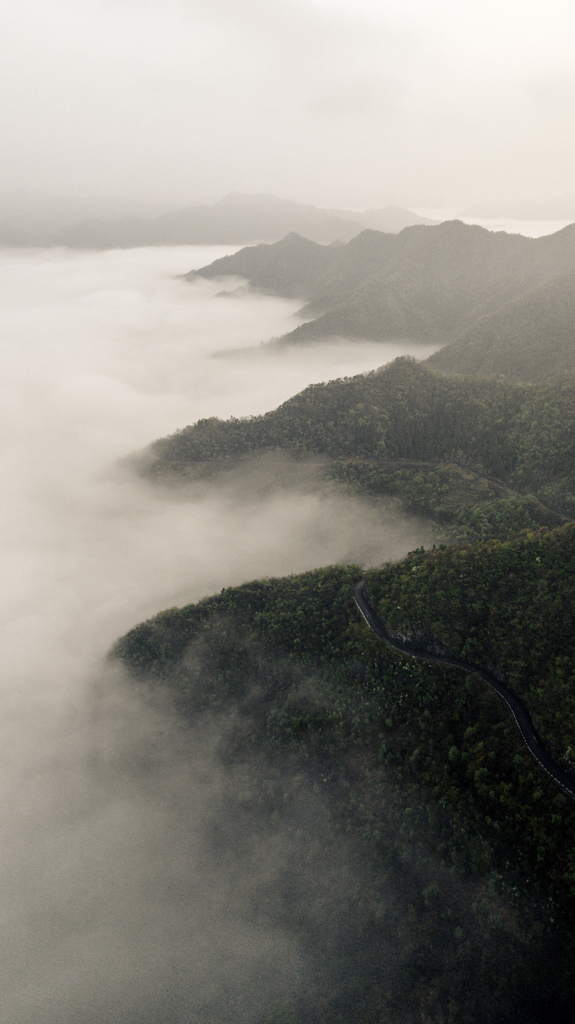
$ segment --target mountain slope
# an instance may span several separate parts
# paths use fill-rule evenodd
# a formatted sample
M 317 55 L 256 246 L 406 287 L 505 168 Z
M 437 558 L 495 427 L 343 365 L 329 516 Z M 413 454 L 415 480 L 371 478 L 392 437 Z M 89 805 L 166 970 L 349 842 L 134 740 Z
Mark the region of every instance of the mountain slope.
M 552 374 L 575 370 L 575 276 L 572 272 L 554 277 L 500 307 L 496 312 L 479 318 L 453 341 L 428 359 L 429 365 L 443 372 L 486 375 L 501 374 L 510 379 L 536 381 Z
M 348 948 L 360 945 L 362 961 L 343 959 L 340 983 L 312 1020 L 464 1020 L 480 1023 L 525 1004 L 536 1004 L 538 991 L 573 1004 L 572 923 L 575 918 L 575 856 L 572 843 L 573 807 L 530 757 L 500 699 L 480 680 L 388 650 L 362 623 L 352 601 L 352 585 L 361 573 L 356 567 L 337 566 L 282 580 L 259 580 L 181 609 L 172 609 L 135 628 L 118 642 L 113 652 L 135 676 L 169 695 L 180 715 L 193 721 L 233 718 L 222 752 L 227 764 L 255 765 L 250 800 L 276 817 L 291 811 L 284 790 L 270 783 L 277 765 L 285 780 L 309 778 L 330 809 L 335 849 L 345 835 L 362 844 L 370 903 L 360 882 L 355 891 L 362 906 L 362 927 Z M 575 620 L 574 616 L 575 530 L 530 533 L 509 542 L 413 553 L 403 561 L 365 574 L 373 604 L 396 631 L 439 639 L 458 656 L 498 668 L 528 708 L 551 756 L 571 772 L 575 729 Z M 390 941 L 404 965 L 383 983 Z M 529 1020 L 560 1019 L 548 1006 L 547 1013 Z M 458 880 L 465 880 L 465 900 L 459 904 Z M 366 980 L 362 987 L 352 985 L 359 971 Z M 397 902 L 389 904 L 389 884 Z
M 322 453 L 335 458 L 381 458 L 389 461 L 418 460 L 426 462 L 448 460 L 458 454 L 463 463 L 481 465 L 489 475 L 529 486 L 541 486 L 573 471 L 575 464 L 575 381 L 562 381 L 541 386 L 515 385 L 489 380 L 443 376 L 405 356 L 377 371 L 351 378 L 310 386 L 271 412 L 244 420 L 205 419 L 154 443 L 147 450 L 149 459 L 173 468 L 216 458 L 234 458 L 257 452 L 279 449 L 296 454 Z
M 332 336 L 381 340 L 401 337 L 447 343 L 450 347 L 432 357 L 432 365 L 457 373 L 506 373 L 517 379 L 532 379 L 575 367 L 575 347 L 571 339 L 571 282 L 575 274 L 575 225 L 539 240 L 488 230 L 454 221 L 431 227 L 411 226 L 395 236 L 367 230 L 342 247 L 313 250 L 291 236 L 278 243 L 248 248 L 189 274 L 209 277 L 240 273 L 254 287 L 307 300 L 301 314 L 313 318 L 283 337 L 281 343 L 300 343 Z
M 274 245 L 260 244 L 242 249 L 236 254 L 217 259 L 207 267 L 197 271 L 192 271 L 185 276 L 189 281 L 199 276 L 211 279 L 227 276 L 239 276 L 248 279 L 253 287 L 259 290 L 288 297 L 305 297 L 313 292 L 314 284 L 328 268 L 339 263 L 339 254 L 349 247 L 325 246 L 310 240 L 295 232 L 291 232 Z
M 285 200 L 267 194 L 257 195 L 232 193 L 212 206 L 194 206 L 171 211 L 154 218 L 126 218 L 118 220 L 88 220 L 69 226 L 51 237 L 50 244 L 84 248 L 107 248 L 146 245 L 203 244 L 243 244 L 255 241 L 275 241 L 293 230 L 325 245 L 337 239 L 346 242 L 367 227 L 375 225 L 389 231 L 399 231 L 408 224 L 433 223 L 409 211 L 394 207 L 358 213 L 354 211 L 322 209 Z
M 396 254 L 396 236 L 374 231 L 366 230 L 344 246 L 334 247 L 320 246 L 293 232 L 273 245 L 263 244 L 246 248 L 232 255 L 218 259 L 208 266 L 190 272 L 186 277 L 191 281 L 196 275 L 210 279 L 228 275 L 238 275 L 246 278 L 252 287 L 278 294 L 312 299 L 314 306 L 333 305 L 344 297 L 353 295 L 354 290 L 378 270 L 391 264 Z M 311 301 L 305 312 L 312 311 Z
M 511 384 L 503 381 L 443 376 L 408 358 L 401 358 L 379 371 L 348 379 L 311 386 L 270 413 L 244 420 L 208 418 L 155 442 L 127 461 L 138 473 L 151 479 L 175 482 L 236 467 L 240 461 L 274 453 L 303 462 L 314 460 L 316 477 L 351 492 L 400 502 L 405 511 L 431 519 L 437 538 L 447 542 L 511 536 L 522 528 L 553 527 L 575 514 L 575 381 L 561 379 L 540 386 Z M 283 471 L 272 462 L 261 468 L 270 482 Z

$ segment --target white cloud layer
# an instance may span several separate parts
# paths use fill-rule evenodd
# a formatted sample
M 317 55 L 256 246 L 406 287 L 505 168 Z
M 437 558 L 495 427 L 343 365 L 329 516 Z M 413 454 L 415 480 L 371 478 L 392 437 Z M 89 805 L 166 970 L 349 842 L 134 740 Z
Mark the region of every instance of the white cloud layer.
M 362 503 L 308 488 L 255 491 L 262 474 L 219 488 L 202 485 L 177 498 L 110 470 L 117 457 L 203 415 L 242 415 L 270 408 L 312 379 L 365 369 L 401 352 L 401 346 L 346 345 L 307 350 L 300 363 L 290 353 L 213 360 L 213 351 L 238 348 L 288 328 L 295 304 L 265 297 L 214 298 L 218 283 L 187 284 L 174 277 L 222 252 L 180 248 L 79 254 L 43 250 L 0 254 L 0 270 L 6 285 L 0 310 L 1 449 L 0 562 L 3 583 L 0 599 L 0 830 L 3 836 L 2 931 L 0 941 L 1 1024 L 111 1024 L 123 1019 L 146 1024 L 194 1019 L 252 1021 L 261 1001 L 297 988 L 309 967 L 293 938 L 268 922 L 257 926 L 245 909 L 264 877 L 271 887 L 291 857 L 288 834 L 263 839 L 240 858 L 226 846 L 226 870 L 211 856 L 205 822 L 222 803 L 225 787 L 209 733 L 188 741 L 161 712 L 146 710 L 101 661 L 116 636 L 155 612 L 261 575 L 283 574 L 346 558 L 379 562 L 428 540 L 418 521 L 383 520 Z

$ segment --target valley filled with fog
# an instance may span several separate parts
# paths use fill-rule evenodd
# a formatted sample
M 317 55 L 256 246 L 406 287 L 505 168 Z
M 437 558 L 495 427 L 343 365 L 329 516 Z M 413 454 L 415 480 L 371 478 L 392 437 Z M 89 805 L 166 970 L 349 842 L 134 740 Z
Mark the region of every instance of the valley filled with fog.
M 284 575 L 341 560 L 379 564 L 431 540 L 425 522 L 383 514 L 357 498 L 299 483 L 260 490 L 257 465 L 240 480 L 198 484 L 176 494 L 136 478 L 117 464 L 123 456 L 203 416 L 240 417 L 268 411 L 310 383 L 367 371 L 406 352 L 425 358 L 435 347 L 405 343 L 331 342 L 295 349 L 267 350 L 259 344 L 293 329 L 298 303 L 247 292 L 239 282 L 181 281 L 178 276 L 234 249 L 182 247 L 80 253 L 63 250 L 3 250 L 0 261 L 5 288 L 1 309 L 2 467 L 2 830 L 5 837 L 3 992 L 2 1022 L 188 1021 L 191 1010 L 210 1019 L 251 1020 L 258 1004 L 301 984 L 312 967 L 281 926 L 256 926 L 243 912 L 260 874 L 269 879 L 289 854 L 289 842 L 239 861 L 229 849 L 225 871 L 211 862 L 202 843 L 205 820 L 222 795 L 210 731 L 193 739 L 173 723 L 168 710 L 151 709 L 104 660 L 116 637 L 147 616 L 256 577 Z

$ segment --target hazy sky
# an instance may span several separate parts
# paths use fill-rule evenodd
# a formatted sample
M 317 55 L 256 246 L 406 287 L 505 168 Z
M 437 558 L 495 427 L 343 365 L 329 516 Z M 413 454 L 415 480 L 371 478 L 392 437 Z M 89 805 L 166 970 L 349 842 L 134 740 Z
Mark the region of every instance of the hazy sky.
M 464 204 L 487 197 L 550 197 L 571 191 L 575 138 L 574 4 L 561 0 L 269 0 L 4 0 L 0 17 L 0 116 L 2 139 L 0 191 L 29 186 L 76 195 L 120 195 L 177 204 L 216 200 L 229 190 L 268 191 L 301 201 L 358 207 L 396 202 L 414 205 Z

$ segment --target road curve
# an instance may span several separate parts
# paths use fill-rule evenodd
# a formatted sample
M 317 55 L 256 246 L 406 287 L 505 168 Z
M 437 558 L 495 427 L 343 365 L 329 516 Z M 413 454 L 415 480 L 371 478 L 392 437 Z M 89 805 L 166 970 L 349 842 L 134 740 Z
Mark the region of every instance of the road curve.
M 546 774 L 552 778 L 566 796 L 575 801 L 575 784 L 548 755 L 539 738 L 528 713 L 517 697 L 489 672 L 479 666 L 462 661 L 452 656 L 414 650 L 388 633 L 382 620 L 378 617 L 370 604 L 365 581 L 362 580 L 354 585 L 354 600 L 363 618 L 369 627 L 385 644 L 405 655 L 443 664 L 467 673 L 478 675 L 492 687 L 502 699 L 520 731 L 523 741 L 533 757 Z

